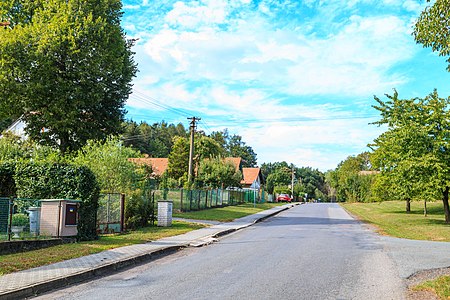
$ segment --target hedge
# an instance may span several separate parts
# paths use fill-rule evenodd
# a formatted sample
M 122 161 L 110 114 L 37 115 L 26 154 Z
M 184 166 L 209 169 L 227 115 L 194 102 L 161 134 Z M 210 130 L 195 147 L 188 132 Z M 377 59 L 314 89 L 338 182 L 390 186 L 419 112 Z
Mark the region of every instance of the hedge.
M 5 162 L 0 164 L 0 197 L 8 197 L 15 196 L 16 194 L 16 187 L 14 179 L 15 169 L 15 163 L 13 162 Z
M 79 208 L 78 235 L 78 240 L 90 240 L 98 238 L 96 231 L 96 223 L 99 194 L 99 187 L 94 174 L 87 167 L 68 164 L 22 162 L 16 164 L 13 177 L 16 191 L 16 196 L 20 198 L 49 199 L 76 199 L 82 201 Z M 4 163 L 0 165 L 0 180 L 2 174 L 11 174 L 7 172 L 12 170 L 11 163 Z M 12 196 L 11 194 L 4 196 Z

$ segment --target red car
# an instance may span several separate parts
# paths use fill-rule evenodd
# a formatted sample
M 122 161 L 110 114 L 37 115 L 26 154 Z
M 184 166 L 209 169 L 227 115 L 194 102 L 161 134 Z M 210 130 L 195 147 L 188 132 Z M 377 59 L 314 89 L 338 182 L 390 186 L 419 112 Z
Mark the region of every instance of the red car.
M 291 198 L 288 194 L 280 194 L 276 199 L 277 202 L 291 202 L 292 199 Z

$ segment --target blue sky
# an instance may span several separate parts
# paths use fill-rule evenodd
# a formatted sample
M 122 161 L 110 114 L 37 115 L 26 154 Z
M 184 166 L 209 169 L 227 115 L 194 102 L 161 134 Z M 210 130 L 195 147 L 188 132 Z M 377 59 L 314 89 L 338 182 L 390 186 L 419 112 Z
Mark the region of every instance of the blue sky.
M 258 163 L 284 161 L 300 166 L 310 166 L 323 171 L 334 168 L 349 155 L 355 155 L 368 150 L 367 145 L 384 130 L 368 123 L 378 120 L 377 112 L 372 108 L 374 95 L 392 94 L 394 87 L 402 98 L 424 97 L 436 88 L 441 96 L 450 96 L 450 73 L 446 72 L 445 59 L 416 44 L 411 34 L 413 23 L 427 3 L 422 0 L 309 0 L 299 1 L 265 0 L 195 1 L 123 0 L 124 14 L 122 25 L 130 38 L 140 38 L 133 51 L 140 70 L 134 81 L 134 88 L 126 107 L 128 111 L 127 117 L 136 121 L 182 123 L 188 128 L 188 116 L 202 117 L 198 129 L 209 133 L 227 128 L 231 134 L 238 134 L 257 153 Z

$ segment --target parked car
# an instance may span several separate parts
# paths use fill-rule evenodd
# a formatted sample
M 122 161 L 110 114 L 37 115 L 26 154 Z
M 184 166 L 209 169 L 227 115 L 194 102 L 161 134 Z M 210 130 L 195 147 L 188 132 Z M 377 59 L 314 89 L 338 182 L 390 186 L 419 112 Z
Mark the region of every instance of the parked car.
M 291 202 L 292 199 L 291 198 L 288 194 L 280 194 L 276 199 L 277 202 Z

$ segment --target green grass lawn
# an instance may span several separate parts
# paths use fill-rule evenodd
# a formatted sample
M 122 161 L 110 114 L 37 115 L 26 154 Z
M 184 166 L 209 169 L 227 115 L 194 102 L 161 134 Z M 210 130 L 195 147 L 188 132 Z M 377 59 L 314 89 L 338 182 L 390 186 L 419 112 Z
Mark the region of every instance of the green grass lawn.
M 444 300 L 446 299 L 450 299 L 450 276 L 442 276 L 435 280 L 427 281 L 415 287 L 414 286 L 414 290 L 429 290 L 435 293 L 439 298 Z
M 124 234 L 108 235 L 102 235 L 99 240 L 60 245 L 38 250 L 0 256 L 0 275 L 2 275 L 14 272 L 83 256 L 100 252 L 106 250 L 129 245 L 136 244 L 185 233 L 192 230 L 203 228 L 205 226 L 198 224 L 174 221 L 171 227 L 147 227 Z M 265 210 L 281 204 L 275 203 L 267 203 L 263 204 L 256 204 L 256 208 L 251 204 L 245 204 L 185 213 L 175 213 L 173 216 L 191 219 L 210 220 L 215 220 L 224 222 L 229 221 Z
M 450 242 L 450 225 L 445 223 L 444 211 L 442 202 L 427 203 L 428 213 L 427 217 L 424 217 L 423 210 L 424 202 L 411 202 L 411 213 L 406 213 L 405 208 L 406 203 L 403 201 L 387 201 L 379 203 L 342 203 L 341 205 L 351 213 L 359 218 L 363 221 L 376 226 L 381 234 L 402 238 L 421 240 L 440 241 Z M 433 280 L 428 281 L 415 287 L 414 290 L 430 290 L 436 293 L 440 299 L 450 299 L 450 276 L 443 276 Z
M 205 225 L 174 221 L 171 227 L 147 227 L 124 234 L 108 235 L 102 235 L 99 240 L 60 245 L 42 249 L 19 253 L 0 256 L 0 275 L 6 274 L 35 267 L 41 266 L 87 255 L 97 253 L 106 250 L 129 245 L 143 243 L 162 238 L 182 234 L 197 229 L 203 228 Z
M 381 234 L 402 238 L 421 240 L 440 241 L 450 242 L 450 225 L 445 223 L 445 220 L 442 202 L 435 202 L 427 203 L 428 212 L 428 216 L 424 218 L 423 211 L 423 202 L 411 202 L 411 213 L 405 213 L 405 201 L 387 201 L 378 203 L 342 203 L 341 205 L 351 213 L 355 215 L 365 222 L 375 225 Z
M 198 211 L 174 213 L 173 216 L 181 218 L 201 220 L 214 220 L 224 222 L 229 222 L 242 217 L 260 212 L 261 211 L 269 209 L 276 206 L 283 205 L 282 203 L 270 203 L 256 204 L 254 208 L 254 203 L 247 203 L 234 206 L 229 206 Z

